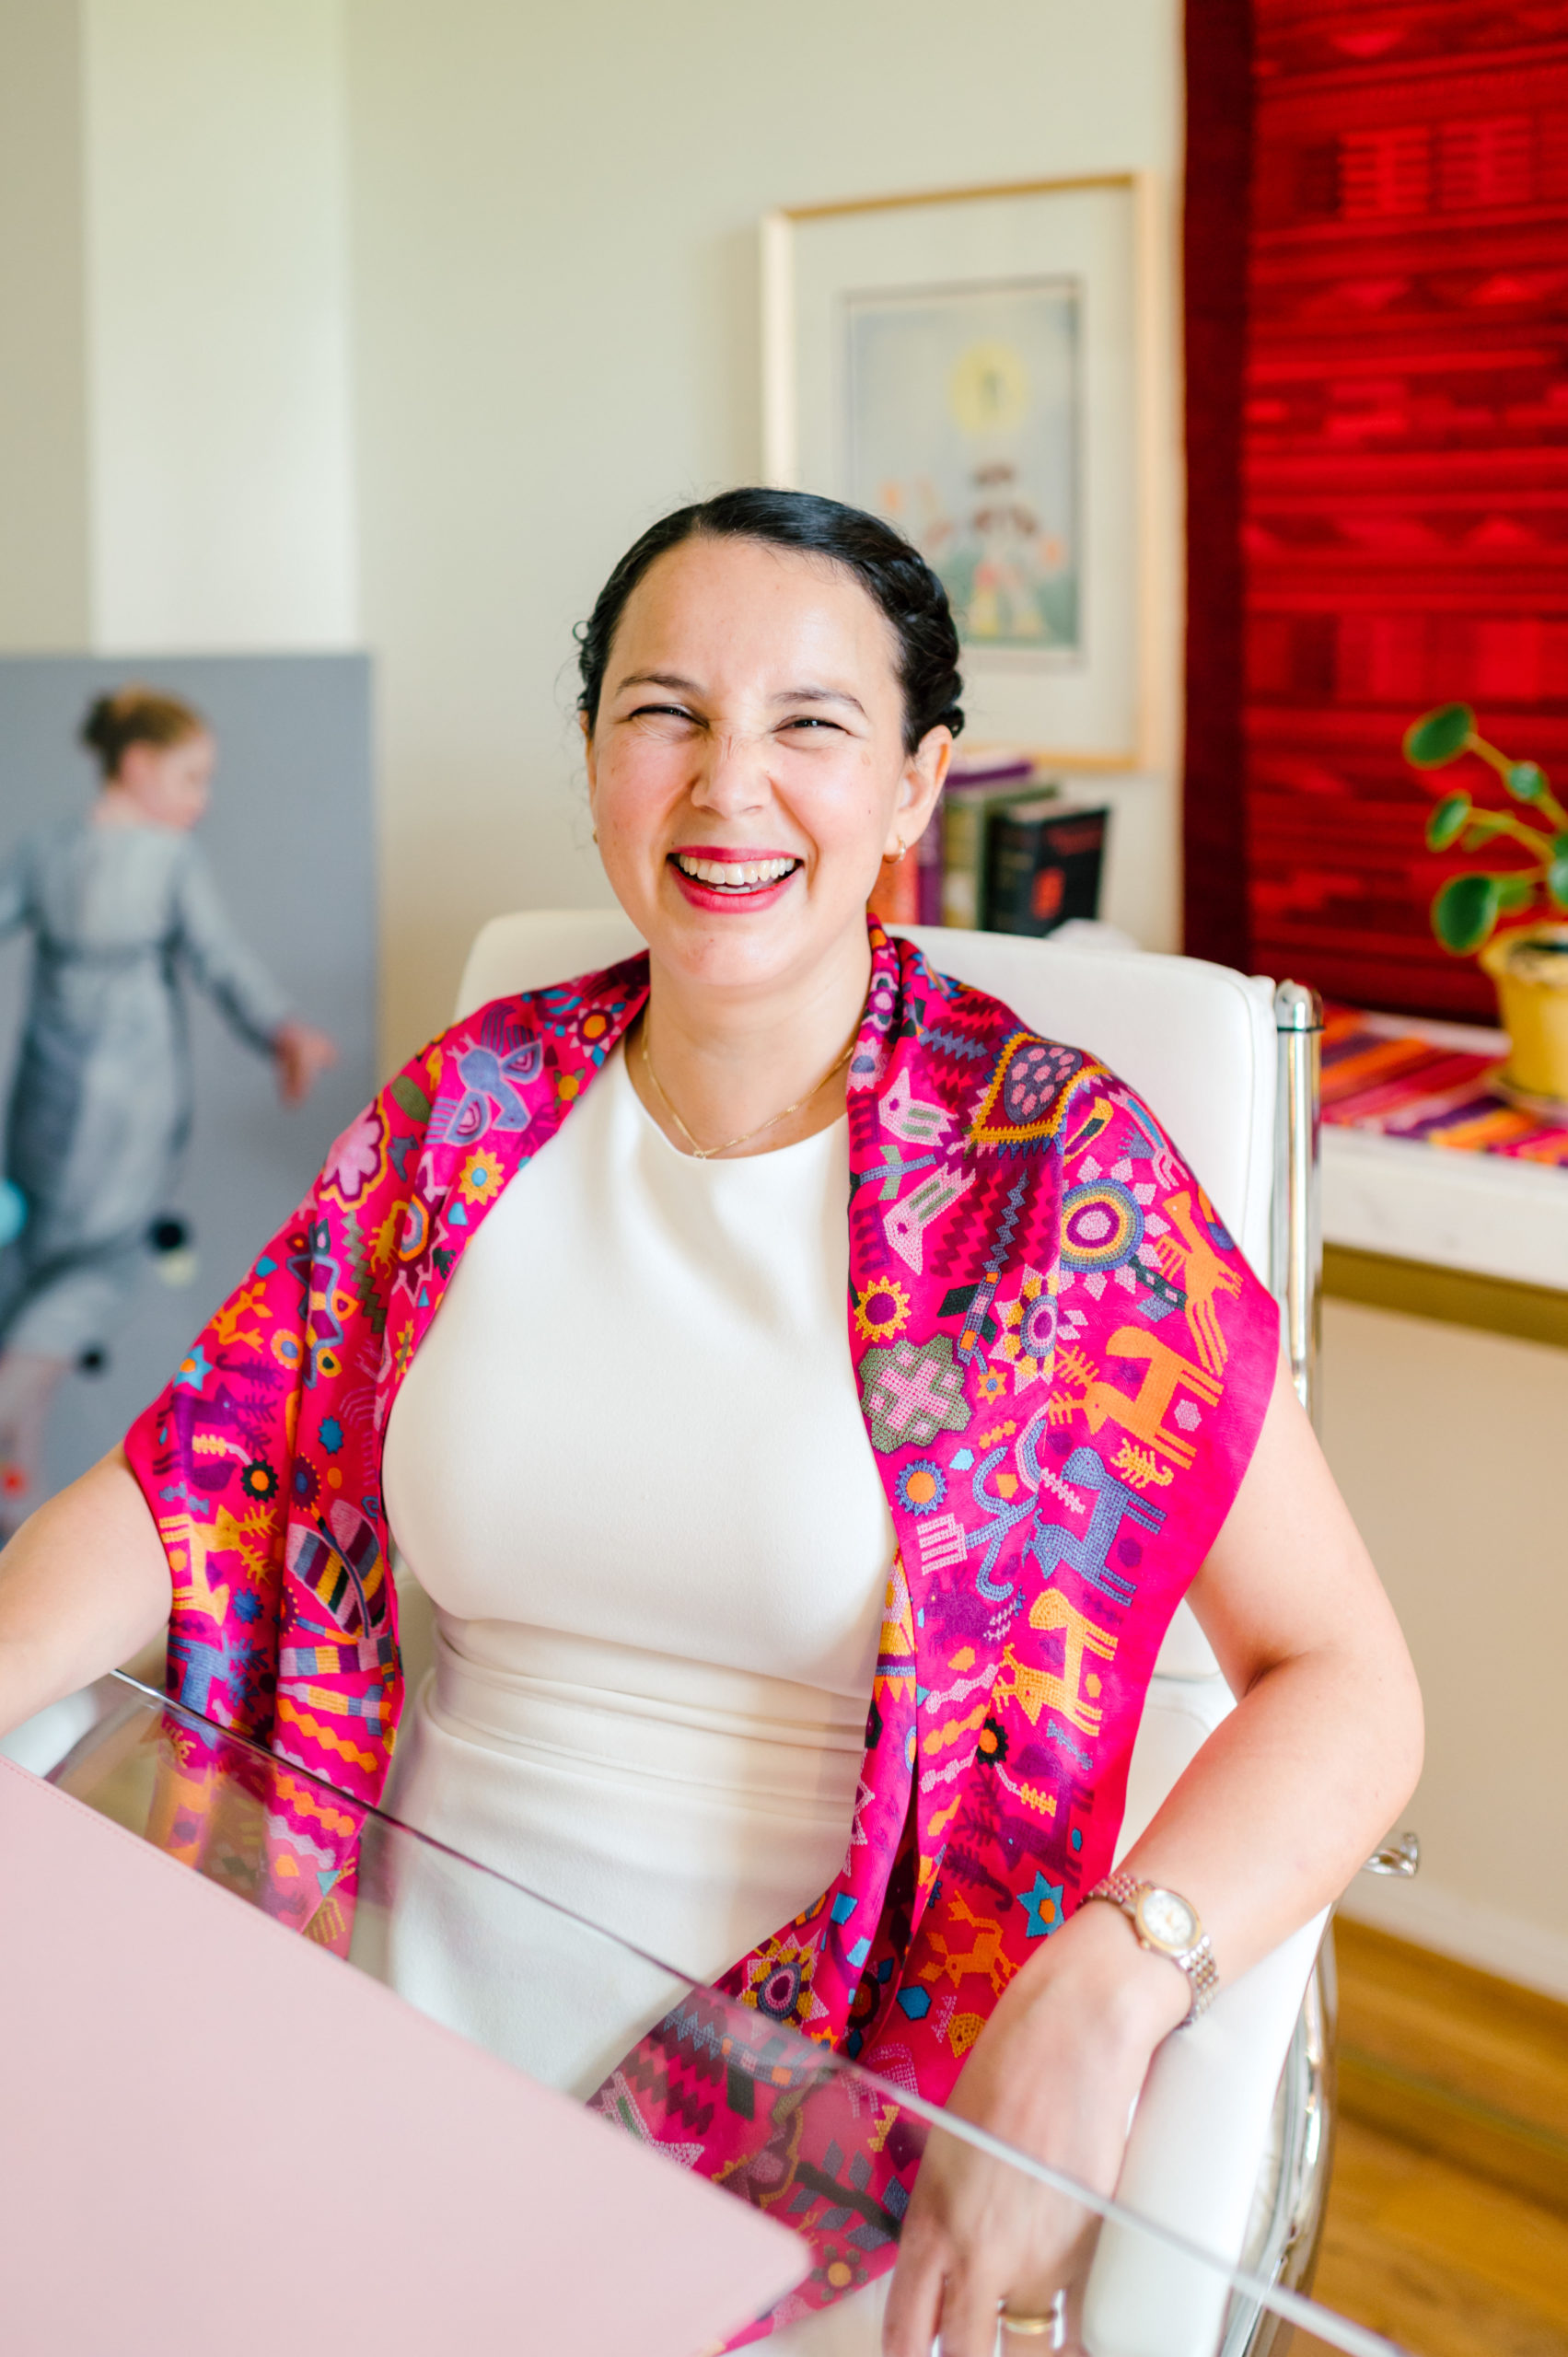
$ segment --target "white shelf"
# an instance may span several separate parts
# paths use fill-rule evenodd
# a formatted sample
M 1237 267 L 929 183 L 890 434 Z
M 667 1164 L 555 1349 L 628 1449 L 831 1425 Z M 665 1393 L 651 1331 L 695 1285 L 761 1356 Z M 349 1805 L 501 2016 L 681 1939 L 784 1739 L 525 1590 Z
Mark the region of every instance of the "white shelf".
M 1568 1291 L 1568 1170 L 1324 1123 L 1322 1130 L 1322 1220 L 1325 1243 L 1519 1283 Z M 1502 1060 L 1509 1048 L 1504 1032 L 1470 1025 L 1369 1013 L 1361 1018 L 1365 1029 L 1389 1037 L 1422 1037 L 1436 1046 Z
M 1568 1291 L 1568 1170 L 1324 1125 L 1322 1132 L 1322 1219 L 1325 1243 L 1538 1285 Z

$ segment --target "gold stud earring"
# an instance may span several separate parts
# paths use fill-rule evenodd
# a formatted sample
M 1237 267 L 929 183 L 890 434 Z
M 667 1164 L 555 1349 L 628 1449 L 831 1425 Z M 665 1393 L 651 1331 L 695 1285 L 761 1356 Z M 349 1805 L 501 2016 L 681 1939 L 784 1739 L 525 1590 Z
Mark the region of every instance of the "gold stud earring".
M 900 864 L 904 858 L 908 848 L 900 836 L 896 838 L 897 850 L 891 856 L 891 864 Z

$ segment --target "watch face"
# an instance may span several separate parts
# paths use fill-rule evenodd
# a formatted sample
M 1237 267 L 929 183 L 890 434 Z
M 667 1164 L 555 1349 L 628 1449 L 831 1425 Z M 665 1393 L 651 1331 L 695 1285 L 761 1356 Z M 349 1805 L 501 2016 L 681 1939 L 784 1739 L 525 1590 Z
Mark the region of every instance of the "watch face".
M 1194 1945 L 1199 1935 L 1198 1918 L 1190 1905 L 1174 1891 L 1153 1887 L 1144 1890 L 1137 1902 L 1137 1926 L 1143 1937 L 1154 1947 L 1172 1955 L 1183 1954 Z

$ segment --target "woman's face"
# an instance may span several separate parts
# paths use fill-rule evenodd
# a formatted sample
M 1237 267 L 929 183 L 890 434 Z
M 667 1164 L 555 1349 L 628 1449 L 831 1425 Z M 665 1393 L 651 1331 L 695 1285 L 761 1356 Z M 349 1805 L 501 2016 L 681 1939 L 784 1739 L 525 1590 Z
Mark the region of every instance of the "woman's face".
M 939 792 L 953 743 L 947 728 L 933 728 L 912 756 L 905 752 L 896 633 L 850 571 L 828 561 L 750 540 L 693 538 L 656 561 L 630 598 L 613 641 L 587 751 L 588 787 L 602 860 L 616 894 L 660 963 L 693 980 L 749 991 L 803 979 L 836 952 L 864 957 L 865 903 L 884 858 L 919 839 Z
M 129 746 L 122 756 L 113 784 L 129 795 L 145 822 L 177 830 L 186 830 L 196 825 L 207 807 L 216 750 L 214 737 L 203 729 L 165 748 L 142 742 Z

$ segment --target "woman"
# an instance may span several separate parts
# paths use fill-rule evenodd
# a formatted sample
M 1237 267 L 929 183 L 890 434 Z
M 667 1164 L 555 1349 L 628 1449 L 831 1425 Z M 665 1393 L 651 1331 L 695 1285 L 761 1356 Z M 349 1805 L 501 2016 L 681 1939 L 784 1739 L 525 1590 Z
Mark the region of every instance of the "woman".
M 381 1792 L 401 1700 L 387 1555 L 394 1536 L 438 1607 L 437 1666 L 408 1719 L 398 1804 L 447 1838 L 616 1925 L 627 1885 L 659 1918 L 623 1929 L 771 2019 L 805 2028 L 1102 2190 L 1115 2184 L 1131 2105 L 1162 2038 L 1342 1888 L 1414 1784 L 1420 1707 L 1400 1633 L 1279 1364 L 1277 1314 L 1147 1112 L 1099 1065 L 1044 1041 L 865 923 L 867 892 L 928 821 L 960 722 L 956 638 L 940 586 L 908 545 L 875 519 L 804 494 L 748 491 L 665 518 L 617 566 L 584 633 L 582 713 L 596 839 L 649 958 L 484 1010 L 413 1060 L 353 1130 L 244 1293 L 250 1341 L 216 1327 L 119 1452 L 38 1516 L 0 1563 L 0 1726 L 96 1674 L 156 1628 L 176 1583 L 170 1670 L 184 1694 L 367 1798 Z M 1028 2335 L 1079 2262 L 1066 2208 L 963 2154 L 880 2149 L 869 2122 L 785 2183 L 819 2263 L 779 2319 L 801 2345 L 980 2357 L 1009 2318 Z M 1165 1888 L 1166 1953 L 1144 1945 L 1117 1904 L 1085 1904 L 1107 1873 L 1144 1687 L 1168 1616 L 1187 1590 L 1240 1701 L 1124 1863 L 1137 1882 Z M 784 2110 L 757 2088 L 683 2132 L 693 2166 L 745 2185 Z M 648 2032 L 615 2084 L 649 2133 L 681 2140 L 639 2062 L 660 2035 L 636 2012 L 567 2027 L 586 2067 Z M 846 2168 L 889 2232 L 846 2233 L 830 2180 Z M 276 1500 L 248 1540 L 223 1506 Z M 890 2297 L 836 2294 L 886 2274 L 903 2217 Z M 299 1856 L 330 1882 L 318 1829 L 299 1828 Z
M 45 1420 L 57 1383 L 71 1365 L 104 1346 L 124 1316 L 158 1216 L 166 1213 L 190 1127 L 191 1074 L 180 974 L 204 989 L 245 1044 L 273 1058 L 284 1101 L 298 1103 L 336 1052 L 331 1040 L 290 1014 L 287 996 L 239 939 L 192 836 L 207 805 L 216 745 L 202 715 L 178 699 L 133 684 L 95 701 L 82 723 L 81 740 L 100 762 L 101 788 L 88 815 L 27 839 L 0 868 L 0 935 L 27 927 L 35 945 L 29 1009 L 6 1120 L 4 1169 L 24 1215 L 18 1237 L 0 1258 L 0 1528 L 7 1537 L 38 1502 Z

